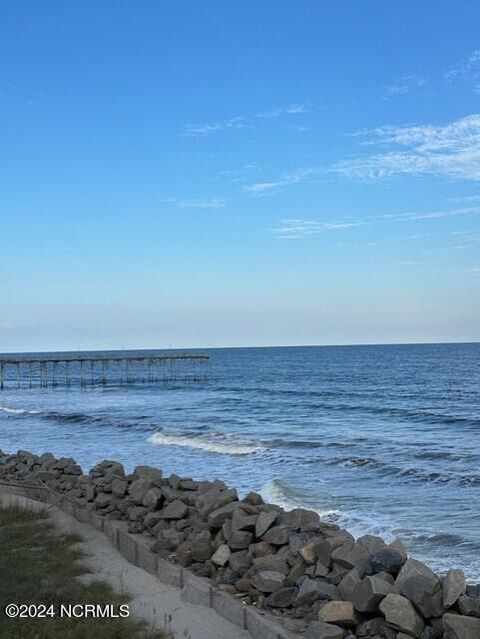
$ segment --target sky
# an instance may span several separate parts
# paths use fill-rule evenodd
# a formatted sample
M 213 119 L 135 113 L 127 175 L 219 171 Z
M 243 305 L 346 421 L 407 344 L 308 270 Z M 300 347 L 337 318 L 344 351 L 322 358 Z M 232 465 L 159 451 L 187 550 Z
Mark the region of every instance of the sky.
M 480 341 L 480 5 L 474 0 L 452 1 L 316 0 L 104 0 L 62 1 L 2 0 L 0 8 L 0 352 L 87 349 Z

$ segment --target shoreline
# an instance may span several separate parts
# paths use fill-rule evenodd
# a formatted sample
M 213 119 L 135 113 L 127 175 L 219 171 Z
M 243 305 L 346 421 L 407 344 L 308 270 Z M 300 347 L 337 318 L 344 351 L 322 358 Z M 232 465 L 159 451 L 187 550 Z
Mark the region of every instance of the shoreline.
M 196 481 L 174 475 L 164 478 L 161 469 L 138 465 L 132 474 L 126 474 L 122 464 L 109 460 L 99 463 L 85 475 L 73 458 L 55 458 L 50 452 L 39 456 L 24 450 L 11 455 L 0 452 L 0 480 L 44 486 L 71 501 L 84 512 L 111 522 L 121 522 L 129 533 L 144 538 L 158 558 L 171 563 L 208 582 L 212 588 L 240 599 L 246 605 L 261 610 L 295 636 L 310 638 L 372 637 L 434 639 L 474 639 L 480 637 L 480 586 L 467 585 L 462 571 L 451 569 L 444 578 L 437 575 L 424 564 L 411 558 L 400 540 L 388 544 L 378 536 L 366 535 L 355 540 L 348 531 L 321 520 L 317 512 L 300 508 L 289 511 L 265 502 L 258 493 L 250 493 L 240 500 L 236 490 L 219 481 Z

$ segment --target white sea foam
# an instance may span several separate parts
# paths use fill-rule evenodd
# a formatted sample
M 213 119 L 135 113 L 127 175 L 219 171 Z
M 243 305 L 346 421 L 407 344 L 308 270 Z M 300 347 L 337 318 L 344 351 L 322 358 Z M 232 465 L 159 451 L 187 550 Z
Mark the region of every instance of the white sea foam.
M 340 511 L 332 509 L 323 510 L 314 508 L 300 499 L 296 498 L 288 488 L 284 484 L 281 480 L 276 479 L 272 479 L 261 489 L 260 493 L 266 502 L 275 504 L 287 510 L 292 510 L 298 508 L 306 508 L 314 511 L 318 513 L 321 519 L 332 521 L 340 517 Z
M 38 414 L 39 412 L 40 411 L 31 410 L 16 408 L 4 407 L 0 406 L 0 413 L 9 414 Z
M 212 453 L 234 455 L 245 455 L 263 452 L 264 448 L 252 444 L 230 443 L 220 440 L 222 439 L 215 440 L 185 436 L 169 435 L 161 433 L 155 433 L 147 440 L 156 445 L 171 446 L 177 446 L 201 450 Z

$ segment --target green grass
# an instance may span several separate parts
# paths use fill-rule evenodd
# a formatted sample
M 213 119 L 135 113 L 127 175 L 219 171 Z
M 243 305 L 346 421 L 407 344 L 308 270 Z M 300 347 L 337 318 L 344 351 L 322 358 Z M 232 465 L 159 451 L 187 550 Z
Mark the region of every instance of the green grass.
M 75 535 L 63 535 L 55 530 L 46 513 L 29 511 L 14 507 L 0 508 L 0 638 L 11 639 L 157 639 L 164 638 L 165 634 L 149 629 L 146 624 L 128 618 L 104 619 L 87 618 L 77 619 L 58 616 L 59 604 L 114 604 L 117 611 L 119 605 L 128 603 L 129 596 L 115 593 L 109 585 L 99 580 L 84 584 L 76 578 L 89 572 L 81 563 L 82 555 L 76 546 L 80 538 Z M 10 603 L 21 604 L 43 604 L 48 607 L 53 604 L 57 616 L 38 619 L 9 619 L 4 612 L 5 605 Z

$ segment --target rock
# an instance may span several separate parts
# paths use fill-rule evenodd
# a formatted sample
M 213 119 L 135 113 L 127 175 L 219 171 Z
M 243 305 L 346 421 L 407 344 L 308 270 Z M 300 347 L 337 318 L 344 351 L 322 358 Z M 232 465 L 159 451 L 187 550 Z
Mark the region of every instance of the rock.
M 339 591 L 342 599 L 353 602 L 355 589 L 362 579 L 363 573 L 360 568 L 353 568 L 342 578 L 338 586 Z
M 315 571 L 315 576 L 324 577 L 326 577 L 330 572 L 329 568 L 326 566 L 319 560 L 316 564 Z M 337 580 L 340 581 L 340 579 Z
M 295 600 L 297 596 L 298 592 L 298 587 L 294 586 L 290 586 L 292 587 L 283 588 L 269 595 L 266 600 L 267 605 L 274 608 L 287 608 L 291 606 Z
M 448 572 L 443 583 L 443 605 L 446 610 L 451 607 L 456 603 L 460 596 L 464 595 L 466 591 L 466 583 L 464 574 L 462 570 L 451 569 Z
M 397 634 L 393 630 L 387 627 L 385 619 L 382 617 L 374 617 L 363 622 L 356 627 L 355 632 L 356 637 L 360 638 L 367 637 L 381 637 L 382 639 L 392 634 Z
M 349 543 L 345 543 L 333 550 L 331 557 L 333 562 L 339 565 L 350 569 L 364 562 L 369 556 L 367 550 L 361 545 L 357 543 Z
M 341 628 L 337 626 L 327 623 L 320 621 L 313 621 L 308 627 L 305 635 L 305 639 L 343 639 L 345 636 L 345 631 Z
M 232 552 L 229 559 L 229 566 L 232 571 L 237 575 L 244 576 L 251 566 L 251 559 L 245 550 L 239 550 L 241 551 Z
M 116 478 L 112 480 L 111 486 L 112 494 L 122 499 L 126 494 L 128 486 L 128 482 L 124 479 Z
M 458 607 L 462 615 L 472 616 L 480 618 L 480 599 L 471 597 L 465 594 L 461 596 L 458 600 Z
M 480 636 L 480 619 L 474 617 L 459 615 L 457 615 L 450 613 L 443 614 L 444 639 L 478 639 Z
M 278 555 L 265 555 L 267 556 L 255 558 L 253 561 L 253 566 L 257 572 L 266 571 L 264 570 L 279 572 L 285 575 L 289 574 L 289 567 L 285 559 Z
M 191 548 L 190 553 L 193 561 L 196 562 L 203 563 L 212 557 L 212 548 L 210 543 L 206 542 L 191 542 Z
M 380 603 L 385 596 L 395 591 L 394 587 L 386 581 L 380 578 L 373 576 L 367 576 L 356 585 L 354 590 L 353 603 L 356 610 L 363 613 L 371 613 L 376 611 Z
M 281 526 L 274 526 L 267 531 L 263 536 L 263 540 L 268 543 L 276 546 L 287 545 L 289 538 L 289 530 Z
M 421 613 L 424 618 L 439 617 L 443 613 L 442 592 L 442 586 L 438 577 L 423 563 L 413 559 L 408 559 L 402 568 L 395 582 L 396 587 L 399 593 L 409 599 Z
M 388 544 L 387 548 L 394 550 L 399 553 L 403 560 L 403 563 L 407 560 L 408 556 L 407 550 L 405 546 L 402 541 L 398 538 L 397 537 L 394 541 L 389 544 Z
M 137 504 L 141 505 L 145 496 L 148 491 L 152 486 L 151 482 L 147 479 L 138 479 L 130 483 L 128 487 L 128 493 L 133 501 Z
M 162 479 L 162 471 L 159 469 L 143 465 L 135 467 L 133 474 L 134 480 L 145 479 L 152 481 L 154 480 L 158 480 Z
M 165 519 L 174 520 L 178 520 L 182 519 L 187 515 L 188 511 L 188 507 L 181 501 L 177 499 L 172 502 L 161 511 L 162 517 Z
M 153 487 L 148 490 L 145 495 L 143 501 L 143 505 L 150 508 L 157 509 L 161 508 L 164 501 L 164 496 L 161 490 L 157 487 Z
M 380 603 L 379 608 L 385 617 L 388 626 L 394 629 L 412 636 L 418 638 L 422 632 L 425 625 L 423 620 L 416 611 L 412 603 L 406 598 L 400 595 L 390 593 Z
M 318 542 L 315 547 L 317 557 L 326 565 L 329 566 L 331 565 L 331 556 L 333 551 L 337 548 L 344 544 L 346 540 L 343 536 L 338 535 L 336 536 L 327 538 L 322 541 Z M 353 543 L 353 537 L 350 541 Z
M 367 534 L 363 536 L 358 538 L 356 543 L 360 545 L 365 549 L 369 556 L 372 556 L 386 547 L 385 541 L 377 536 Z
M 237 502 L 231 502 L 212 511 L 208 516 L 208 523 L 211 528 L 221 528 L 224 523 L 232 518 L 233 513 L 237 506 Z
M 243 501 L 248 504 L 255 505 L 253 506 L 261 505 L 265 502 L 264 501 L 261 495 L 255 492 L 250 492 L 244 497 Z
M 257 538 L 261 538 L 275 522 L 277 520 L 279 513 L 274 511 L 262 511 L 258 516 L 255 527 L 255 535 Z
M 293 530 L 304 531 L 317 530 L 321 519 L 317 513 L 313 511 L 300 508 L 296 508 L 291 511 L 282 513 L 279 518 L 279 523 Z
M 395 548 L 391 547 L 386 547 L 376 553 L 366 561 L 364 568 L 365 574 L 372 575 L 383 571 L 396 576 L 405 562 L 404 556 Z
M 253 532 L 255 529 L 256 521 L 257 517 L 254 515 L 247 515 L 239 506 L 233 512 L 232 522 L 232 526 L 233 530 L 240 531 L 246 531 Z
M 105 508 L 107 507 L 111 504 L 112 500 L 112 496 L 108 494 L 104 493 L 99 493 L 94 500 L 97 507 L 98 508 Z
M 285 576 L 281 573 L 273 571 L 261 571 L 261 572 L 254 574 L 251 579 L 253 586 L 263 593 L 273 593 L 282 589 L 284 584 Z
M 212 555 L 211 560 L 215 565 L 222 567 L 227 564 L 231 554 L 231 550 L 226 544 L 222 544 L 222 545 L 218 547 L 214 554 Z
M 215 486 L 210 490 L 201 494 L 197 497 L 195 504 L 200 515 L 205 518 L 213 511 L 233 502 L 238 502 L 238 495 L 236 489 L 225 490 Z M 222 520 L 219 527 L 220 527 L 223 522 Z
M 307 576 L 303 576 L 298 582 L 299 588 L 298 594 L 294 604 L 297 606 L 301 606 L 310 605 L 319 599 L 335 600 L 339 599 L 338 594 L 338 589 L 333 585 L 327 582 L 317 579 L 313 579 Z
M 337 601 L 329 601 L 319 610 L 319 620 L 336 625 L 348 627 L 355 627 L 358 623 L 357 617 L 351 602 Z
M 227 539 L 229 547 L 233 550 L 238 550 L 247 549 L 252 541 L 253 536 L 250 532 L 238 530 L 233 530 Z
M 316 558 L 315 543 L 310 543 L 300 549 L 299 553 L 300 555 L 306 563 L 311 565 L 316 563 L 317 557 Z

